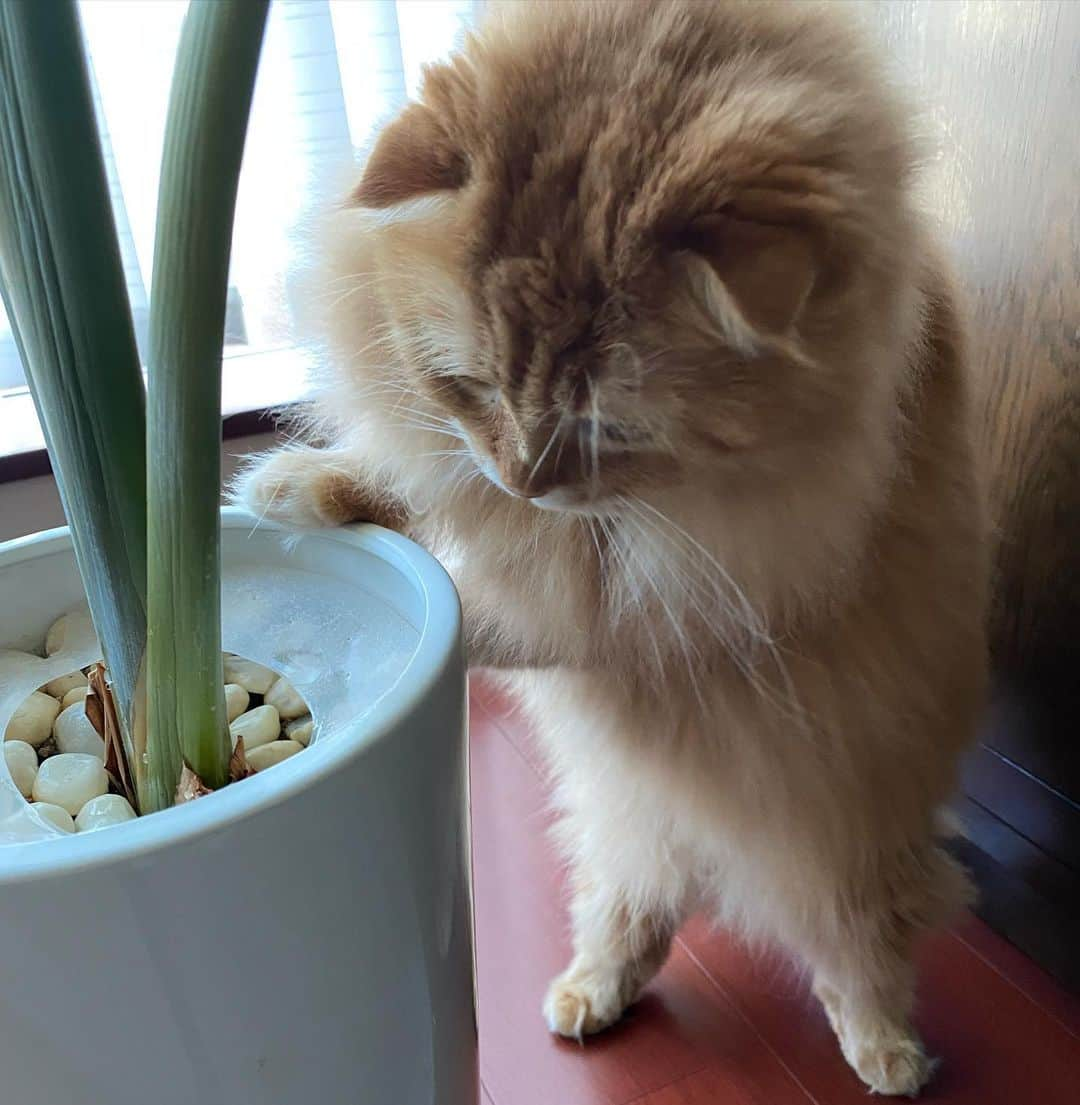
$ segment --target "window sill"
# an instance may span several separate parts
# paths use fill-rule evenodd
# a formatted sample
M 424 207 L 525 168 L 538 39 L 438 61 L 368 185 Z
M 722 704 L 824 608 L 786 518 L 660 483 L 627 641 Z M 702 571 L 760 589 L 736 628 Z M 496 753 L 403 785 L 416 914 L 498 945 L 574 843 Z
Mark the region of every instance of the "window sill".
M 306 391 L 310 357 L 300 349 L 288 347 L 270 350 L 225 352 L 222 378 L 223 440 L 259 433 L 272 432 L 277 426 L 276 414 L 296 402 Z M 0 484 L 50 474 L 51 467 L 29 391 L 24 387 L 0 392 Z

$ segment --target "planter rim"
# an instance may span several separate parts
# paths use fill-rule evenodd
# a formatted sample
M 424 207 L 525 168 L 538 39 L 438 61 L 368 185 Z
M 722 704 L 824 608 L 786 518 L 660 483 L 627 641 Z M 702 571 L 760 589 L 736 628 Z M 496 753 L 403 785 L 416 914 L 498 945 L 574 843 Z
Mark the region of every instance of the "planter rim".
M 443 566 L 420 546 L 400 535 L 370 524 L 323 530 L 294 530 L 269 522 L 258 522 L 258 529 L 352 545 L 390 564 L 409 579 L 423 599 L 423 624 L 416 626 L 419 642 L 397 681 L 354 726 L 324 744 L 317 743 L 267 772 L 257 774 L 190 803 L 141 817 L 114 830 L 72 835 L 22 844 L 0 846 L 0 885 L 61 876 L 148 855 L 203 835 L 224 830 L 230 824 L 282 802 L 333 774 L 342 764 L 393 735 L 454 661 L 460 646 L 461 611 L 457 593 Z M 65 526 L 0 543 L 0 567 L 72 548 L 69 529 Z M 252 529 L 253 517 L 237 507 L 222 508 L 222 529 Z

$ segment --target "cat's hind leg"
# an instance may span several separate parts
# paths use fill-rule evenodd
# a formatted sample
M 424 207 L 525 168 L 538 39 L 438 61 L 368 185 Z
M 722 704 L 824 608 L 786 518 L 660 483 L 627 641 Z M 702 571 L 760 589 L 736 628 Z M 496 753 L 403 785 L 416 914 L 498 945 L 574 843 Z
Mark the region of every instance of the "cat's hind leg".
M 913 948 L 921 932 L 946 920 L 968 901 L 971 891 L 965 873 L 945 854 L 932 845 L 921 864 L 903 864 L 896 877 L 885 880 L 885 894 L 840 913 L 842 920 L 811 957 L 814 969 L 813 989 L 824 1008 L 846 1060 L 873 1093 L 915 1097 L 932 1075 L 937 1062 L 928 1056 L 910 1020 L 914 997 Z
M 561 1036 L 578 1039 L 613 1025 L 666 961 L 681 916 L 674 911 L 633 903 L 630 896 L 608 882 L 577 879 L 572 905 L 574 956 L 568 968 L 551 982 L 542 1008 L 549 1030 Z

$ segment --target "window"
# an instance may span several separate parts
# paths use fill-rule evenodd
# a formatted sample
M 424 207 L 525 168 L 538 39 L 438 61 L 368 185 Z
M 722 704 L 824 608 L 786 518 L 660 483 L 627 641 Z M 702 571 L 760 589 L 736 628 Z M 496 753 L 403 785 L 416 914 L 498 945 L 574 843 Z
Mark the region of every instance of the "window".
M 341 190 L 351 168 L 377 127 L 418 91 L 422 65 L 448 54 L 477 15 L 483 0 L 275 0 L 271 5 L 252 109 L 237 202 L 224 350 L 223 407 L 226 414 L 287 403 L 303 392 L 307 365 L 303 351 L 294 345 L 294 296 L 298 237 L 305 217 L 321 200 Z M 140 349 L 145 348 L 159 165 L 173 60 L 188 0 L 79 0 L 116 222 Z M 0 304 L 0 456 L 44 447 L 10 327 Z

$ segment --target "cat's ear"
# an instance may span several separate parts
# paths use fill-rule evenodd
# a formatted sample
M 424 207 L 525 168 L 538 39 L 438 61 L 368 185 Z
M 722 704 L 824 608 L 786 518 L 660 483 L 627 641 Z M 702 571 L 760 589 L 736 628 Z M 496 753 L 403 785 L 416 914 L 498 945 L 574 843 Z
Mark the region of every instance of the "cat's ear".
M 813 232 L 795 224 L 762 222 L 722 212 L 698 217 L 680 235 L 680 246 L 695 253 L 706 262 L 713 277 L 718 281 L 723 293 L 713 297 L 718 305 L 735 305 L 744 322 L 759 333 L 785 334 L 797 323 L 817 278 L 819 248 Z
M 457 189 L 465 183 L 468 173 L 466 157 L 456 146 L 433 110 L 424 104 L 412 103 L 382 131 L 367 162 L 361 180 L 349 198 L 357 207 L 386 208 L 432 192 Z

